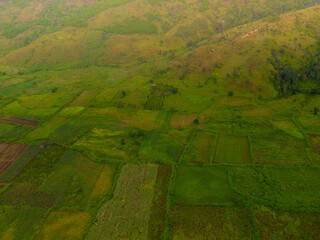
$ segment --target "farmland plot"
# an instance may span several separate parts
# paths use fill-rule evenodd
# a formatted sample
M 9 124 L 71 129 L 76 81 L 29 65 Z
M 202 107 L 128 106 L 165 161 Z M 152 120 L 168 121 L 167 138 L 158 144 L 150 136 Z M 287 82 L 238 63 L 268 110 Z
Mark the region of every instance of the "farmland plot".
M 213 162 L 216 163 L 221 163 L 244 164 L 248 164 L 252 163 L 250 152 L 250 148 L 248 138 L 246 137 L 231 136 L 227 135 L 219 134 L 217 142 L 217 145 L 215 153 Z
M 258 221 L 258 226 L 261 238 L 262 239 L 268 239 L 272 240 L 283 239 L 291 239 L 296 240 L 305 239 L 316 240 L 320 235 L 320 217 L 319 213 L 307 212 L 302 212 L 284 211 L 278 210 L 263 206 L 255 206 L 253 209 L 255 217 Z
M 95 223 L 91 229 L 87 239 L 95 239 L 93 240 L 106 239 L 110 240 L 117 239 L 147 239 L 148 231 L 148 224 L 150 217 L 153 195 L 157 172 L 157 165 L 140 165 L 126 164 L 123 168 L 120 174 L 113 198 L 102 206 L 97 214 Z
M 19 206 L 21 207 L 13 206 L 8 206 L 0 205 L 0 239 L 3 240 L 12 240 L 31 239 L 34 234 L 42 223 L 46 215 L 47 209 L 43 208 L 35 207 Z
M 233 239 L 237 240 L 248 239 L 255 239 L 253 225 L 250 217 L 250 213 L 247 209 L 243 208 L 214 207 L 210 206 L 200 206 L 176 205 L 174 208 L 174 223 L 173 230 L 174 240 L 226 240 Z
M 195 205 L 230 205 L 235 204 L 239 201 L 239 196 L 230 188 L 228 180 L 227 171 L 224 167 L 220 166 L 180 166 L 177 168 L 177 172 L 175 184 L 175 189 L 173 201 L 178 204 L 182 204 L 184 205 L 188 204 Z
M 258 202 L 274 206 L 285 207 L 291 209 L 299 210 L 300 208 L 305 209 L 318 209 L 319 205 L 320 190 L 319 187 L 320 182 L 319 173 L 319 169 L 315 167 L 293 167 L 277 166 L 268 167 L 264 166 L 242 167 L 229 166 L 229 171 L 231 182 L 231 187 L 236 191 L 247 197 L 253 199 Z
M 90 217 L 90 213 L 86 212 L 74 211 L 55 211 L 50 213 L 50 214 L 46 219 L 42 226 L 36 234 L 34 239 L 37 240 L 43 239 L 50 240 L 66 239 L 71 240 L 80 240 L 82 236 L 84 229 L 88 222 Z
M 212 153 L 215 142 L 215 134 L 213 133 L 201 131 L 197 131 L 194 137 L 191 142 L 188 146 L 186 151 L 185 152 L 183 157 L 183 161 L 191 163 L 204 164 L 208 164 L 210 163 L 211 153 Z
M 307 158 L 306 153 L 306 144 L 303 140 L 287 135 L 286 135 L 279 131 L 275 132 L 270 132 L 266 134 L 259 136 L 252 136 L 251 140 L 254 163 L 259 164 L 282 165 L 306 165 L 310 164 Z
M 138 152 L 138 157 L 144 161 L 150 161 L 158 163 L 164 163 L 164 164 L 176 162 L 178 161 L 180 154 L 182 150 L 182 146 L 181 142 L 174 138 L 168 135 L 158 132 L 154 131 L 152 132 L 148 132 L 144 137 Z
M 157 170 L 157 174 L 156 179 L 154 190 L 153 201 L 149 223 L 148 228 L 148 239 L 153 240 L 162 239 L 164 231 L 167 202 L 167 196 L 170 179 L 171 173 L 171 167 L 163 165 L 159 165 Z
M 0 146 L 0 176 L 17 158 L 27 147 L 27 145 L 19 143 L 9 143 L 11 144 L 5 143 L 1 143 Z
M 86 135 L 78 140 L 73 146 L 78 149 L 83 149 L 90 150 L 93 155 L 99 156 L 102 158 L 110 158 L 119 161 L 127 160 L 128 158 L 138 150 L 138 147 L 142 138 L 142 133 L 133 129 L 131 131 L 127 131 L 121 128 L 113 127 L 108 128 L 95 128 Z
M 32 142 L 24 152 L 19 155 L 16 159 L 0 176 L 0 182 L 9 182 L 13 180 L 24 168 L 36 155 L 41 149 L 39 147 L 41 143 L 39 142 Z

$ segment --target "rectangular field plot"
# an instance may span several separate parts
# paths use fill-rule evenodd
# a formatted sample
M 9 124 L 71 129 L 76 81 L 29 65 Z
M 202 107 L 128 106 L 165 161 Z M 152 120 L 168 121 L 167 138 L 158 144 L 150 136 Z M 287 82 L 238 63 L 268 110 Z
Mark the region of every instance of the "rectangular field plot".
M 217 145 L 214 156 L 213 161 L 213 163 L 220 163 L 243 164 L 251 164 L 252 162 L 250 151 L 250 147 L 248 139 L 248 137 L 244 137 L 234 136 L 219 134 L 218 136 Z
M 37 121 L 33 121 L 27 120 L 16 118 L 9 118 L 1 117 L 0 115 L 0 122 L 5 122 L 18 124 L 22 125 L 33 126 L 38 126 L 38 122 Z
M 264 135 L 258 136 L 253 136 L 251 139 L 253 157 L 254 163 L 259 164 L 286 165 L 308 165 L 310 164 L 306 154 L 306 145 L 305 141 L 285 134 L 279 131 L 274 132 L 270 132 Z
M 0 204 L 4 205 L 21 206 L 39 207 L 44 208 L 48 208 L 52 207 L 55 201 L 56 197 L 55 195 L 49 194 L 44 193 L 37 191 L 38 185 L 30 183 L 17 183 L 12 187 L 8 190 L 3 193 L 0 197 Z
M 153 196 L 157 173 L 157 165 L 142 165 L 126 164 L 121 171 L 113 197 L 110 201 L 106 202 L 100 209 L 96 217 L 96 220 L 90 231 L 87 239 L 97 240 L 104 239 L 112 240 L 125 239 L 147 239 L 148 231 L 148 223 L 150 218 Z
M 90 217 L 90 213 L 86 212 L 74 211 L 55 211 L 50 213 L 50 214 L 46 219 L 44 223 L 36 234 L 33 239 L 38 240 L 42 239 L 51 240 L 65 239 L 72 240 L 78 240 L 82 239 L 82 235 L 88 222 Z
M 36 155 L 41 149 L 40 148 L 41 142 L 34 142 L 29 145 L 27 149 L 22 152 L 7 168 L 1 175 L 0 173 L 0 182 L 9 182 L 13 180 L 24 168 Z
M 58 195 L 55 206 L 59 207 L 72 206 L 76 204 L 79 205 L 85 205 L 91 197 L 96 198 L 103 196 L 110 190 L 115 170 L 115 166 L 98 163 L 91 161 L 81 153 L 70 150 L 65 154 L 57 164 L 55 168 L 39 188 L 39 191 L 47 194 Z
M 196 114 L 184 114 L 174 113 L 172 116 L 170 124 L 173 128 L 179 128 L 177 129 L 185 128 L 193 124 L 194 120 L 198 117 L 197 116 Z
M 320 233 L 320 213 L 304 212 L 300 212 L 282 211 L 273 209 L 263 206 L 255 206 L 253 209 L 256 220 L 257 218 L 258 228 L 260 233 L 261 239 L 268 239 L 272 240 L 285 239 L 291 239 L 295 240 L 306 239 L 319 239 Z
M 235 240 L 250 239 L 255 239 L 254 228 L 251 220 L 250 213 L 247 209 L 243 208 L 214 207 L 210 206 L 186 206 L 176 205 L 174 208 L 173 240 L 227 240 L 231 239 Z
M 33 128 L 32 126 L 26 125 L 20 125 L 11 123 L 1 122 L 0 123 L 0 139 L 6 141 L 12 141 L 17 140 L 24 134 Z
M 93 156 L 97 156 L 101 158 L 110 158 L 116 161 L 127 161 L 138 149 L 139 145 L 142 140 L 142 133 L 137 130 L 133 129 L 130 130 L 118 127 L 114 127 L 110 126 L 110 128 L 95 128 L 87 134 L 78 140 L 74 145 L 75 148 L 89 151 Z
M 41 139 L 47 139 L 49 136 L 51 132 L 58 128 L 65 123 L 68 119 L 64 117 L 54 117 L 49 120 L 49 121 L 37 128 L 25 137 L 30 140 Z
M 27 147 L 27 145 L 19 143 L 1 143 L 0 146 L 0 176 L 7 169 L 8 169 L 11 164 L 16 160 L 18 156 L 24 152 Z
M 174 138 L 169 135 L 158 132 L 148 132 L 144 137 L 141 145 L 138 152 L 138 158 L 144 161 L 154 162 L 159 163 L 170 164 L 178 161 L 180 154 L 182 150 L 182 146 L 181 142 Z
M 160 239 L 164 232 L 166 212 L 167 202 L 167 196 L 171 173 L 171 167 L 163 165 L 158 165 L 156 180 L 155 184 L 153 196 L 153 200 L 150 218 L 148 225 L 148 239 Z
M 89 102 L 97 93 L 97 91 L 95 90 L 84 90 L 76 99 L 72 101 L 69 105 L 71 107 L 86 106 Z
M 228 175 L 227 171 L 224 167 L 220 166 L 210 166 L 204 165 L 202 166 L 179 166 L 177 169 L 176 179 L 175 183 L 174 202 L 178 204 L 205 205 L 227 205 L 236 204 L 239 200 L 240 197 L 230 188 L 228 180 Z
M 262 202 L 279 207 L 290 207 L 297 210 L 300 209 L 318 209 L 319 205 L 320 191 L 320 177 L 319 179 L 320 169 L 315 167 L 295 167 L 291 166 L 287 167 L 283 166 L 276 167 L 256 166 L 249 167 L 229 166 L 229 177 L 232 188 L 237 192 L 246 197 L 255 201 Z
M 1 116 L 6 117 L 20 118 L 34 121 L 41 120 L 51 115 L 56 112 L 59 108 L 59 107 L 39 108 L 28 108 L 21 105 L 18 101 L 15 101 L 10 103 L 1 109 L 0 112 Z
M 184 153 L 183 160 L 184 162 L 200 164 L 209 164 L 210 162 L 211 155 L 214 148 L 216 134 L 214 133 L 207 132 L 201 131 L 197 131 L 188 146 L 187 149 Z

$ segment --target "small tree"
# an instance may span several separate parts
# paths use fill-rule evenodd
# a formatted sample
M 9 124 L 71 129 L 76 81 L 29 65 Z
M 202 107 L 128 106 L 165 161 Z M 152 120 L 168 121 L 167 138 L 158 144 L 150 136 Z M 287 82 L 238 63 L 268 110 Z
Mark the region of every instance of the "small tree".
M 58 89 L 59 88 L 55 87 L 51 89 L 52 93 L 55 93 Z
M 233 91 L 229 91 L 228 94 L 229 98 L 230 97 L 234 95 Z
M 314 115 L 317 115 L 319 111 L 319 108 L 318 107 L 314 107 Z
M 197 119 L 198 118 L 194 119 L 193 123 L 195 124 L 199 124 L 199 120 Z

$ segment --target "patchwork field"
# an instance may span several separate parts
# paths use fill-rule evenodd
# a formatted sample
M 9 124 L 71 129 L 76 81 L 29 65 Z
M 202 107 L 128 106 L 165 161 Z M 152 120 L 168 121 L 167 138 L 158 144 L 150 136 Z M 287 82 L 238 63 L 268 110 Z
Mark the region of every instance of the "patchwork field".
M 227 1 L 191 0 L 0 0 L 0 239 L 9 240 L 100 240 L 194 240 L 228 239 L 281 240 L 293 239 L 319 240 L 320 232 L 320 44 L 320 11 L 319 0 Z
M 153 195 L 153 190 L 155 185 L 157 173 L 157 165 L 140 165 L 126 164 L 121 171 L 113 197 L 111 200 L 102 205 L 98 212 L 95 223 L 91 229 L 87 239 L 119 239 L 123 238 L 136 239 L 146 239 L 148 232 L 148 223 L 150 218 Z M 113 227 L 117 225 L 117 229 Z

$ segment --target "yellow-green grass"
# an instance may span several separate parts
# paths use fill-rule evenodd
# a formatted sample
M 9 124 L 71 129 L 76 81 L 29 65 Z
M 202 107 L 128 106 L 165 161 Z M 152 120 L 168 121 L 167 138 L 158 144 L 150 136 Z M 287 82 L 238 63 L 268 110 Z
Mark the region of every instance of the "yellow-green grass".
M 97 91 L 98 90 L 84 90 L 80 95 L 69 104 L 70 107 L 83 107 L 87 105 L 92 98 L 96 95 Z
M 56 202 L 56 206 L 71 206 L 75 204 L 86 204 L 91 195 L 100 196 L 106 193 L 110 187 L 115 169 L 113 165 L 105 165 L 94 162 L 88 159 L 87 157 L 80 153 L 69 150 L 57 164 L 53 172 L 48 176 L 39 189 L 41 192 L 59 195 L 59 196 Z
M 63 109 L 59 112 L 58 111 L 57 116 L 68 117 L 72 117 L 76 115 L 85 109 L 83 108 L 85 107 L 77 106 L 75 107 L 67 107 Z
M 177 204 L 188 205 L 228 205 L 237 204 L 240 198 L 229 186 L 228 175 L 226 168 L 219 166 L 209 166 L 205 165 L 199 166 L 183 166 L 178 166 L 176 176 L 173 201 Z
M 320 222 L 320 218 L 319 213 L 307 212 L 282 211 L 263 206 L 254 206 L 253 210 L 257 223 L 260 234 L 261 239 L 268 239 L 272 240 L 281 239 L 317 239 L 320 234 L 320 230 L 319 228 Z
M 42 108 L 27 108 L 21 105 L 18 101 L 15 101 L 10 103 L 2 108 L 1 107 L 0 113 L 2 116 L 13 117 L 19 117 L 23 119 L 34 120 L 40 120 L 45 118 L 49 116 L 58 110 L 58 107 Z
M 314 165 L 319 167 L 320 165 L 320 151 L 312 150 L 310 151 L 310 155 L 312 159 Z
M 148 229 L 148 223 L 150 218 L 153 195 L 157 172 L 157 165 L 145 164 L 146 165 L 128 164 L 122 168 L 112 199 L 103 204 L 96 217 L 97 220 L 91 228 L 87 239 L 97 240 L 104 239 L 123 239 L 124 237 L 128 239 L 147 239 Z M 113 227 L 117 225 L 117 229 Z
M 50 213 L 41 227 L 37 232 L 34 239 L 39 239 L 57 240 L 64 239 L 77 240 L 81 240 L 83 232 L 88 222 L 90 217 L 90 213 L 86 212 L 74 211 L 66 211 L 58 210 Z
M 214 240 L 227 239 L 233 239 L 237 240 L 248 239 L 255 239 L 255 236 L 253 224 L 251 220 L 250 213 L 246 208 L 242 208 L 203 206 L 175 205 L 173 209 L 174 213 L 173 228 L 173 240 L 205 240 L 210 239 Z
M 304 113 L 303 115 L 297 117 L 297 121 L 300 125 L 301 124 L 305 131 L 309 133 L 320 134 L 320 120 L 319 116 L 314 116 L 316 115 Z
M 55 130 L 65 123 L 68 119 L 64 117 L 56 116 L 50 119 L 50 120 L 39 127 L 37 128 L 26 136 L 26 138 L 30 140 L 41 139 L 48 139 L 49 135 Z
M 183 94 L 172 94 L 165 98 L 164 105 L 164 109 L 169 109 L 167 110 L 173 109 L 186 112 L 195 113 L 199 112 L 204 109 L 209 107 L 212 105 L 212 101 L 208 97 L 189 92 L 187 92 Z
M 94 187 L 92 191 L 92 196 L 102 196 L 107 193 L 110 189 L 112 185 L 112 181 L 115 171 L 115 169 L 110 167 L 111 166 L 106 165 L 102 170 L 100 175 L 96 182 Z
M 118 125 L 124 125 L 141 128 L 141 129 L 148 130 L 154 129 L 156 127 L 156 123 L 158 112 L 156 111 L 148 110 L 126 109 L 122 109 L 114 107 L 109 107 L 105 108 L 89 108 L 80 114 L 83 116 L 93 116 L 97 117 L 97 116 L 115 120 L 120 124 Z
M 251 139 L 252 148 L 253 160 L 255 164 L 285 165 L 310 165 L 308 158 L 306 154 L 306 144 L 304 140 L 293 137 L 289 135 L 284 134 L 280 131 L 272 132 L 267 132 L 260 136 L 252 136 Z
M 214 156 L 213 161 L 214 163 L 245 164 L 251 164 L 252 162 L 250 151 L 250 145 L 247 137 L 233 136 L 229 135 L 219 134 L 218 137 L 217 141 L 217 145 Z
M 49 93 L 37 94 L 33 94 L 29 95 L 25 94 L 19 97 L 18 100 L 21 105 L 27 108 L 42 108 L 59 107 L 67 103 L 72 99 L 73 95 L 65 91 L 61 92 L 58 88 L 57 92 L 52 93 L 51 90 Z
M 120 127 L 111 127 L 109 128 L 94 128 L 87 134 L 78 140 L 73 146 L 74 148 L 79 149 L 90 151 L 89 154 L 95 154 L 98 156 L 100 156 L 106 160 L 108 159 L 120 161 L 127 161 L 138 149 L 140 138 L 140 136 L 130 136 L 128 132 L 124 129 Z
M 245 117 L 267 117 L 271 116 L 276 112 L 270 107 L 263 107 L 261 108 L 257 108 L 250 110 L 246 110 L 242 112 L 242 115 Z
M 197 116 L 196 114 L 186 114 L 174 113 L 172 116 L 170 124 L 173 128 L 177 128 L 180 129 L 185 128 L 193 124 L 194 120 L 198 117 Z
M 272 124 L 277 128 L 292 136 L 303 140 L 304 136 L 294 123 L 290 120 L 279 120 L 277 121 L 272 121 Z
M 213 102 L 214 107 L 232 107 L 245 106 L 252 105 L 252 99 L 243 97 L 238 97 L 234 96 L 236 97 L 220 97 L 214 100 L 214 104 Z
M 215 140 L 216 136 L 215 133 L 208 132 L 202 131 L 197 131 L 193 137 L 190 143 L 188 144 L 187 149 L 184 153 L 183 157 L 183 161 L 188 163 L 203 164 L 209 164 L 211 159 L 212 152 L 214 149 Z
M 34 207 L 28 207 L 6 206 L 2 205 L 0 208 L 1 213 L 0 218 L 0 238 L 3 240 L 12 240 L 31 239 L 35 232 L 42 223 L 43 219 L 46 215 L 47 209 L 40 208 Z

